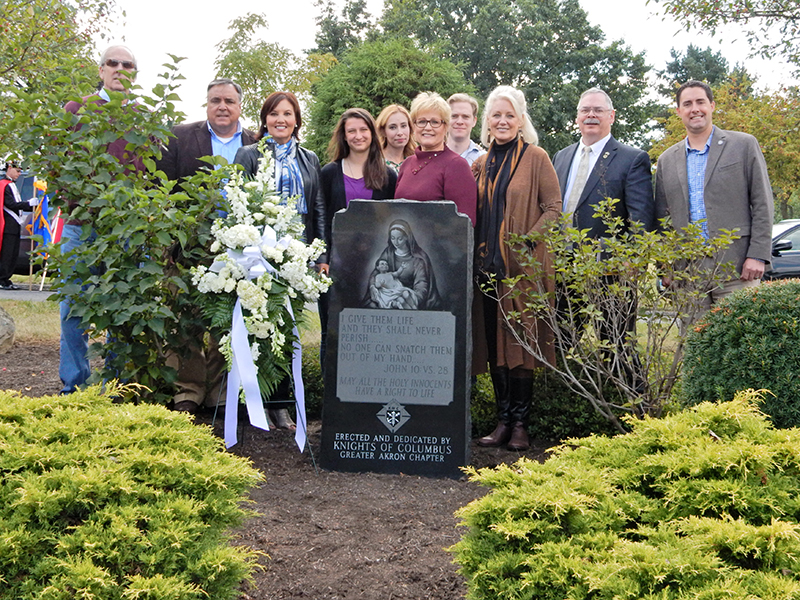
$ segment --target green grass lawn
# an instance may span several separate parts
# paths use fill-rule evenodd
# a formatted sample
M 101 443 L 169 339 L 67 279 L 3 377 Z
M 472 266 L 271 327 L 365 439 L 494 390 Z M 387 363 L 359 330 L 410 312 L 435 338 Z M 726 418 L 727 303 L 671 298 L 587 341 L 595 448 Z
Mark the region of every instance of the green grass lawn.
M 59 307 L 57 302 L 53 301 L 40 302 L 2 299 L 0 304 L 10 315 L 16 324 L 16 338 L 17 342 L 36 341 L 58 341 L 60 334 Z M 319 316 L 316 311 L 307 308 L 304 314 L 300 329 L 302 345 L 308 347 L 319 344 L 320 330 Z
M 60 336 L 59 306 L 57 302 L 51 301 L 38 302 L 34 301 L 10 300 L 2 299 L 0 304 L 9 314 L 16 324 L 16 342 L 27 342 L 58 341 Z

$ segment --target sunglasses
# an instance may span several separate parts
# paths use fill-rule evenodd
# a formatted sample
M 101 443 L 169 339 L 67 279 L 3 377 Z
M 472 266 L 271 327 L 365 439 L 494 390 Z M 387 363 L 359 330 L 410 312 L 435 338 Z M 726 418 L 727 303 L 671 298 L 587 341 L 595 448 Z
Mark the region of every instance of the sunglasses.
M 134 70 L 136 67 L 135 63 L 132 61 L 112 59 L 107 59 L 104 64 L 111 68 L 115 68 L 120 65 L 126 70 Z

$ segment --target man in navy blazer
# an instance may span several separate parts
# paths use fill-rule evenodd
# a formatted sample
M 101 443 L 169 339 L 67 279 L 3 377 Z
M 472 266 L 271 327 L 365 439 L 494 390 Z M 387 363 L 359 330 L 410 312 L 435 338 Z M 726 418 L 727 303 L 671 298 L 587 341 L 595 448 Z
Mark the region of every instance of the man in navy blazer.
M 704 236 L 714 238 L 723 230 L 735 231 L 739 238 L 726 250 L 720 260 L 734 264 L 738 277 L 708 291 L 702 308 L 708 308 L 719 299 L 737 289 L 758 285 L 770 260 L 774 203 L 766 163 L 757 140 L 750 134 L 719 129 L 711 123 L 715 105 L 710 87 L 702 82 L 690 79 L 679 88 L 676 95 L 677 113 L 686 127 L 687 137 L 663 152 L 658 161 L 656 179 L 657 217 L 670 216 L 674 227 L 682 229 L 692 222 L 700 224 Z
M 239 148 L 254 143 L 254 134 L 241 126 L 239 119 L 241 112 L 242 88 L 230 79 L 217 79 L 209 83 L 207 90 L 206 120 L 175 126 L 172 131 L 174 136 L 163 151 L 158 166 L 170 180 L 179 180 L 193 175 L 203 168 L 210 168 L 209 164 L 198 159 L 207 156 L 222 156 L 232 163 Z M 219 351 L 216 340 L 210 339 L 206 348 L 201 332 L 198 340 L 187 340 L 185 356 L 170 355 L 167 364 L 177 369 L 176 390 L 173 407 L 177 411 L 195 413 L 204 404 L 210 407 L 224 404 L 224 390 L 222 386 L 222 376 L 226 361 Z
M 655 212 L 650 161 L 646 152 L 620 143 L 611 134 L 611 126 L 616 118 L 613 104 L 607 93 L 598 88 L 590 88 L 582 94 L 578 105 L 576 122 L 581 133 L 581 140 L 559 151 L 554 157 L 553 163 L 561 186 L 563 212 L 572 216 L 572 223 L 576 228 L 589 230 L 588 236 L 594 238 L 608 237 L 607 227 L 595 212 L 598 203 L 607 198 L 618 199 L 612 215 L 622 217 L 625 230 L 636 220 L 647 230 L 655 228 Z M 597 332 L 600 338 L 617 344 L 620 357 L 629 354 L 625 369 L 639 388 L 642 384 L 638 356 L 626 339 L 626 334 L 635 330 L 637 304 L 633 299 L 623 307 L 612 311 L 606 307 Z M 566 290 L 559 290 L 559 308 L 564 326 L 572 330 L 565 336 L 576 344 L 581 332 L 583 319 L 577 316 L 576 306 L 571 306 Z M 614 278 L 607 276 L 608 284 Z
M 655 211 L 650 160 L 646 152 L 618 142 L 611 134 L 611 126 L 616 118 L 612 102 L 607 93 L 598 88 L 591 88 L 582 94 L 578 106 L 576 122 L 581 133 L 581 141 L 559 151 L 554 157 L 553 162 L 561 188 L 564 212 L 573 215 L 573 225 L 579 229 L 589 229 L 589 237 L 605 237 L 606 228 L 603 222 L 594 216 L 597 203 L 606 198 L 620 199 L 615 208 L 615 216 L 622 217 L 626 225 L 637 220 L 647 231 L 655 227 Z M 576 189 L 575 182 L 578 177 L 584 148 L 588 148 L 588 171 L 581 189 Z

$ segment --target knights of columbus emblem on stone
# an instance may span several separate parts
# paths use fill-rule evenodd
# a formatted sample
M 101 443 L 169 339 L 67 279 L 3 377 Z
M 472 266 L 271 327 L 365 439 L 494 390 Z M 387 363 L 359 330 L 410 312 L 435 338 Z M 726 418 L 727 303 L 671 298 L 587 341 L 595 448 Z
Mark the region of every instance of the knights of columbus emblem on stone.
M 400 429 L 410 418 L 409 414 L 401 404 L 393 400 L 381 408 L 377 415 L 378 419 L 393 433 Z

